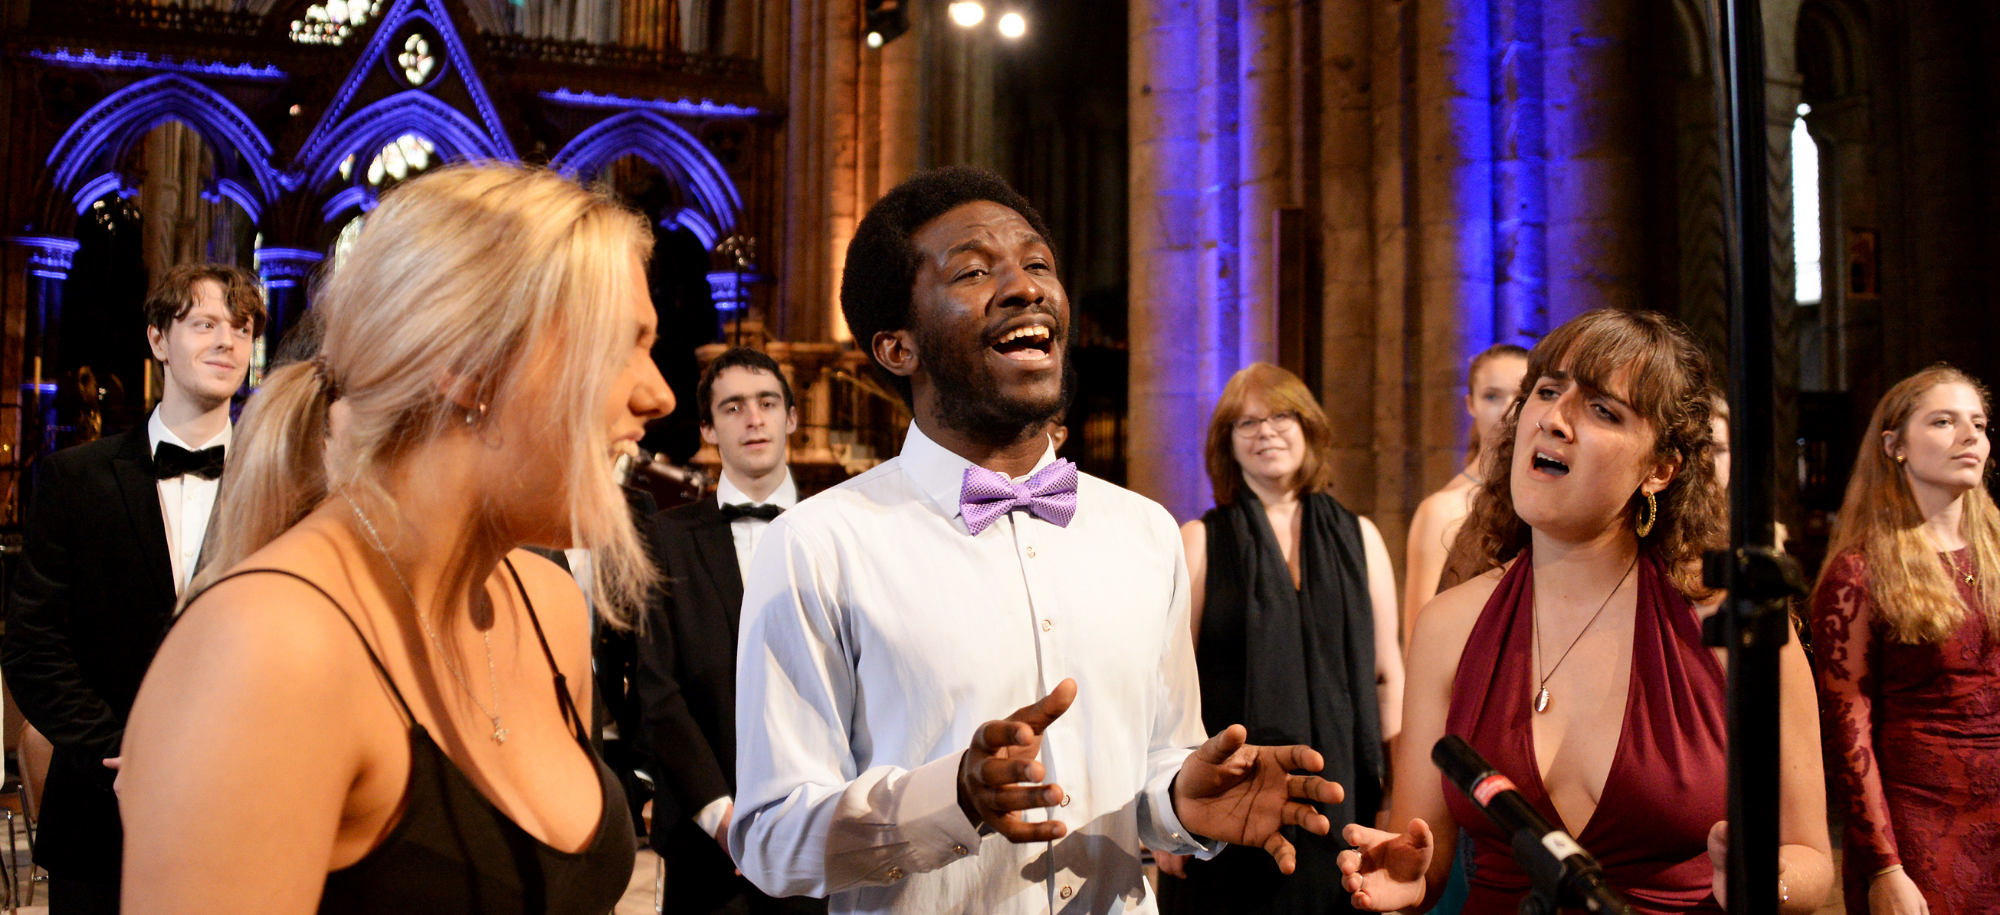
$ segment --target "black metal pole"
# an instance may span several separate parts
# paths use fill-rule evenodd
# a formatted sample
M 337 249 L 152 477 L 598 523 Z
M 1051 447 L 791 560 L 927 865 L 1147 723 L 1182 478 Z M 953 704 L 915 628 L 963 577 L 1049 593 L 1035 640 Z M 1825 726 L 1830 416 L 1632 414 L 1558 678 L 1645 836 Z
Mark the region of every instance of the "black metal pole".
M 1730 216 L 1730 386 L 1732 397 L 1731 551 L 1710 557 L 1709 584 L 1729 588 L 1729 597 L 1708 625 L 1708 642 L 1727 647 L 1729 660 L 1729 837 L 1728 910 L 1733 913 L 1774 913 L 1778 909 L 1779 698 L 1778 655 L 1791 633 L 1784 602 L 1799 581 L 1795 567 L 1773 549 L 1774 429 L 1771 420 L 1775 378 L 1774 305 L 1763 29 L 1760 0 L 1717 0 L 1719 52 L 1717 76 L 1725 114 L 1722 123 L 1731 190 L 1726 206 Z

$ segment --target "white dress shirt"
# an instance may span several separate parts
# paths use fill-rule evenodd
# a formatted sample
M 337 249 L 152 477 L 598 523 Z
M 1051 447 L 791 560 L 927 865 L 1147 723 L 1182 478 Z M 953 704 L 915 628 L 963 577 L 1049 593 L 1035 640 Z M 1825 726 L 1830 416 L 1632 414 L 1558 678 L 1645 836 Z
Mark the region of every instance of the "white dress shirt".
M 173 572 L 176 596 L 181 595 L 195 572 L 220 483 L 220 479 L 208 480 L 192 474 L 158 480 L 157 484 Z M 197 445 L 189 445 L 169 429 L 155 409 L 147 422 L 148 454 L 155 453 L 161 443 L 169 443 L 190 451 L 197 451 L 218 445 L 227 447 L 232 439 L 233 424 L 225 424 L 222 432 L 210 441 Z
M 936 444 L 913 425 L 900 456 L 800 504 L 774 522 L 747 575 L 738 657 L 738 805 L 728 839 L 742 873 L 770 895 L 830 895 L 834 913 L 1150 913 L 1157 909 L 1142 872 L 1141 847 L 1211 856 L 1217 849 L 1193 842 L 1175 816 L 1169 792 L 1183 759 L 1203 738 L 1189 614 L 1189 581 L 1177 527 L 1159 504 L 1096 478 L 1080 475 L 1076 515 L 1066 529 L 1019 510 L 968 537 L 957 501 L 967 461 Z M 1068 676 L 1079 683 L 1077 701 L 1046 733 L 1040 754 L 1049 778 L 1069 795 L 1060 807 L 1026 812 L 1027 820 L 1061 819 L 1070 832 L 1055 843 L 1018 844 L 970 824 L 957 802 L 957 767 L 978 726 L 1038 700 Z
M 734 482 L 726 469 L 722 471 L 716 492 L 717 506 L 771 504 L 788 511 L 798 503 L 797 487 L 786 467 L 782 481 L 766 500 L 758 502 L 743 492 Z M 752 556 L 771 522 L 762 519 L 745 517 L 730 522 L 739 569 L 747 582 Z
M 798 501 L 796 484 L 786 468 L 780 484 L 762 504 L 743 492 L 734 482 L 726 468 L 721 473 L 716 494 L 717 506 L 770 504 L 789 511 Z M 760 518 L 742 517 L 731 521 L 732 539 L 741 577 L 747 582 L 752 556 L 771 522 Z M 706 804 L 695 816 L 696 824 L 708 835 L 714 836 L 735 801 L 726 794 Z

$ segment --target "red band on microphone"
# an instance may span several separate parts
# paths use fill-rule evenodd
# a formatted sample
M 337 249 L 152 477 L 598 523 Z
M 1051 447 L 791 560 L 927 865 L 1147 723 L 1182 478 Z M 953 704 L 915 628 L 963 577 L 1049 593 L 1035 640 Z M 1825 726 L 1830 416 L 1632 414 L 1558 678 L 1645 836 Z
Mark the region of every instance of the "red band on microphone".
M 1505 776 L 1496 772 L 1482 777 L 1472 785 L 1469 793 L 1473 796 L 1481 807 L 1487 806 L 1494 796 L 1504 791 L 1517 790 L 1516 786 Z

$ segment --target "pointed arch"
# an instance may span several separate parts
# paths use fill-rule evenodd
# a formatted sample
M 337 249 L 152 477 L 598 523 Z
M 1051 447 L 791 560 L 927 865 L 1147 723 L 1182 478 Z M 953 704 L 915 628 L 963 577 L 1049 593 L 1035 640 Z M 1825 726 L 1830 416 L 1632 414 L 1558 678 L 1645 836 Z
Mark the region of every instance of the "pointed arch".
M 68 198 L 80 210 L 106 191 L 124 183 L 117 173 L 119 160 L 138 140 L 165 121 L 178 120 L 192 128 L 216 153 L 217 191 L 242 206 L 255 222 L 268 202 L 281 193 L 281 174 L 271 165 L 273 146 L 251 119 L 230 100 L 211 89 L 178 74 L 165 74 L 138 81 L 104 98 L 69 127 L 55 145 L 46 161 L 48 184 L 56 198 Z
M 312 157 L 306 161 L 305 187 L 320 192 L 338 178 L 340 165 L 351 154 L 365 160 L 407 132 L 423 135 L 437 145 L 439 157 L 445 160 L 482 159 L 514 160 L 513 149 L 503 147 L 458 109 L 420 90 L 407 90 L 372 103 L 325 131 Z
M 678 181 L 694 205 L 673 218 L 712 244 L 735 229 L 743 207 L 741 195 L 719 160 L 696 138 L 684 128 L 654 111 L 638 110 L 613 115 L 580 133 L 550 160 L 549 166 L 573 178 L 589 178 L 623 155 L 636 155 Z

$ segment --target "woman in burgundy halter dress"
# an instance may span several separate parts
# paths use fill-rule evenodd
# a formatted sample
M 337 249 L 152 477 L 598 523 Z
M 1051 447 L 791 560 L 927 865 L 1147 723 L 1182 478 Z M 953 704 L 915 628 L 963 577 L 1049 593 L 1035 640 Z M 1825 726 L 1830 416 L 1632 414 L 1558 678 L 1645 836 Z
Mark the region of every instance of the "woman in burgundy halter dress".
M 546 170 L 487 164 L 429 172 L 387 192 L 315 302 L 325 334 L 320 356 L 274 370 L 248 406 L 223 477 L 206 565 L 140 689 L 125 738 L 120 793 L 127 833 L 123 909 L 155 915 L 350 913 L 430 915 L 605 915 L 624 893 L 634 861 L 634 833 L 620 788 L 588 745 L 590 642 L 586 604 L 567 573 L 519 546 L 591 547 L 598 608 L 614 619 L 640 603 L 654 576 L 611 472 L 613 452 L 673 407 L 673 397 L 649 356 L 655 322 L 642 268 L 652 237 L 641 217 Z
M 1814 594 L 1812 613 L 1827 751 L 1845 821 L 1843 885 L 1850 915 L 2000 912 L 2000 637 L 2000 511 L 1982 484 L 1990 467 L 1986 392 L 1975 380 L 1950 367 L 1936 366 L 1903 381 L 1888 391 L 1874 411 L 1851 477 L 1827 562 Z
M 1380 911 L 1429 908 L 1443 889 L 1461 826 L 1476 840 L 1467 915 L 1512 915 L 1531 889 L 1528 878 L 1512 858 L 1509 840 L 1442 778 L 1430 759 L 1431 746 L 1446 733 L 1464 738 L 1552 823 L 1564 826 L 1604 865 L 1608 881 L 1639 913 L 1719 912 L 1708 841 L 1726 814 L 1725 675 L 1717 654 L 1700 643 L 1700 555 L 1722 540 L 1725 510 L 1708 447 L 1712 377 L 1707 358 L 1678 325 L 1653 313 L 1601 310 L 1580 316 L 1551 333 L 1532 352 L 1524 386 L 1504 425 L 1501 451 L 1453 550 L 1452 569 L 1462 581 L 1423 610 L 1409 650 L 1403 738 L 1395 753 L 1390 823 L 1408 825 L 1402 834 L 1349 825 L 1341 866 L 1356 908 Z M 1783 660 L 1782 911 L 1807 914 L 1825 898 L 1831 873 L 1810 672 L 1795 641 Z

